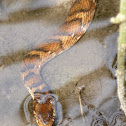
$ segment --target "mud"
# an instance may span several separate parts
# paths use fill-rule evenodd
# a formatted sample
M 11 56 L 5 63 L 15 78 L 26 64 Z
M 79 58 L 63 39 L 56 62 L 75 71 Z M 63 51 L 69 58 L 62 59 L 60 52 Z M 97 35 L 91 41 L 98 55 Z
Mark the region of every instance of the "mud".
M 116 55 L 117 49 L 118 29 L 118 25 L 114 25 L 109 22 L 110 17 L 114 16 L 118 13 L 119 7 L 119 1 L 117 0 L 103 1 L 105 0 L 99 0 L 98 2 L 96 11 L 94 19 L 87 32 L 77 44 L 64 53 L 50 61 L 44 68 L 41 72 L 46 82 L 51 88 L 54 92 L 59 98 L 59 102 L 62 104 L 63 118 L 62 123 L 58 125 L 61 126 L 126 126 L 126 118 L 123 113 L 120 109 L 120 103 L 118 99 L 117 93 L 117 89 L 116 80 L 113 76 L 114 73 L 115 75 L 115 71 L 112 67 L 113 61 Z M 28 93 L 21 79 L 20 72 L 20 66 L 23 58 L 27 51 L 33 48 L 37 45 L 44 42 L 44 40 L 56 31 L 60 26 L 63 22 L 69 10 L 71 4 L 71 0 L 35 0 L 37 1 L 29 0 L 0 0 L 0 61 L 1 65 L 0 76 L 0 114 L 2 118 L 0 118 L 0 126 L 23 126 L 27 124 L 24 120 L 24 115 L 22 111 L 22 103 Z M 85 114 L 85 123 L 83 120 L 81 113 L 79 99 L 79 95 L 76 89 L 84 87 L 84 88 L 81 92 L 81 96 L 84 114 Z M 36 125 L 34 118 L 32 125 Z

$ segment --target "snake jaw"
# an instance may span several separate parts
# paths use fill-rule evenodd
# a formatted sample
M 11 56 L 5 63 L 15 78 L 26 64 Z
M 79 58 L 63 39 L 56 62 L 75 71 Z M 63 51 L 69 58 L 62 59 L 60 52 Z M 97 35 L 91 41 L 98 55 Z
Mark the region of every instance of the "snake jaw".
M 35 98 L 33 104 L 34 115 L 39 126 L 52 126 L 54 122 L 56 109 L 55 104 L 55 100 L 52 96 L 48 95 L 43 95 L 39 97 L 37 97 Z

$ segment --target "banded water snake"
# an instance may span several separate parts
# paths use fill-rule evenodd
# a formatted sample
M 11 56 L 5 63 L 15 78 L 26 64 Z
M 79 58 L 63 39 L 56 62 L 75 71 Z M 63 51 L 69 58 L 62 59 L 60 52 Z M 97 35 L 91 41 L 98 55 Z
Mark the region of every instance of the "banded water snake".
M 93 18 L 95 12 L 96 2 L 95 0 L 73 0 L 72 5 L 66 18 L 63 24 L 56 32 L 53 36 L 49 37 L 45 42 L 45 44 L 41 44 L 39 45 L 33 50 L 27 53 L 22 64 L 21 72 L 23 81 L 24 81 L 25 86 L 31 95 L 33 99 L 33 109 L 34 115 L 39 126 L 52 126 L 54 123 L 55 118 L 56 114 L 56 102 L 54 97 L 49 87 L 44 81 L 40 74 L 40 71 L 44 65 L 45 64 L 51 59 L 60 54 L 71 47 L 72 46 L 80 39 L 87 30 Z

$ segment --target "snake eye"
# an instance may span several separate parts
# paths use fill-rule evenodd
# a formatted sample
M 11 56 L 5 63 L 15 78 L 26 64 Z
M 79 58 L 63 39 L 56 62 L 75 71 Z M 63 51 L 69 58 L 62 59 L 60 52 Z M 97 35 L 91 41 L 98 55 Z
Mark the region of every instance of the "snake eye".
M 53 117 L 53 114 L 50 114 L 50 117 Z

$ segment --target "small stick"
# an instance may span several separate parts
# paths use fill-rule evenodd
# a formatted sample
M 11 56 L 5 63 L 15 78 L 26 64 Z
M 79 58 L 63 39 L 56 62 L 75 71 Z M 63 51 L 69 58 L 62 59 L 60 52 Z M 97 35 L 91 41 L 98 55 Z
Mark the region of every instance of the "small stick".
M 81 96 L 81 91 L 86 87 L 84 86 L 80 87 L 77 88 L 77 92 L 79 92 L 79 100 L 81 113 L 84 123 L 86 124 L 86 122 L 85 117 L 86 117 L 84 113 L 83 108 Z

